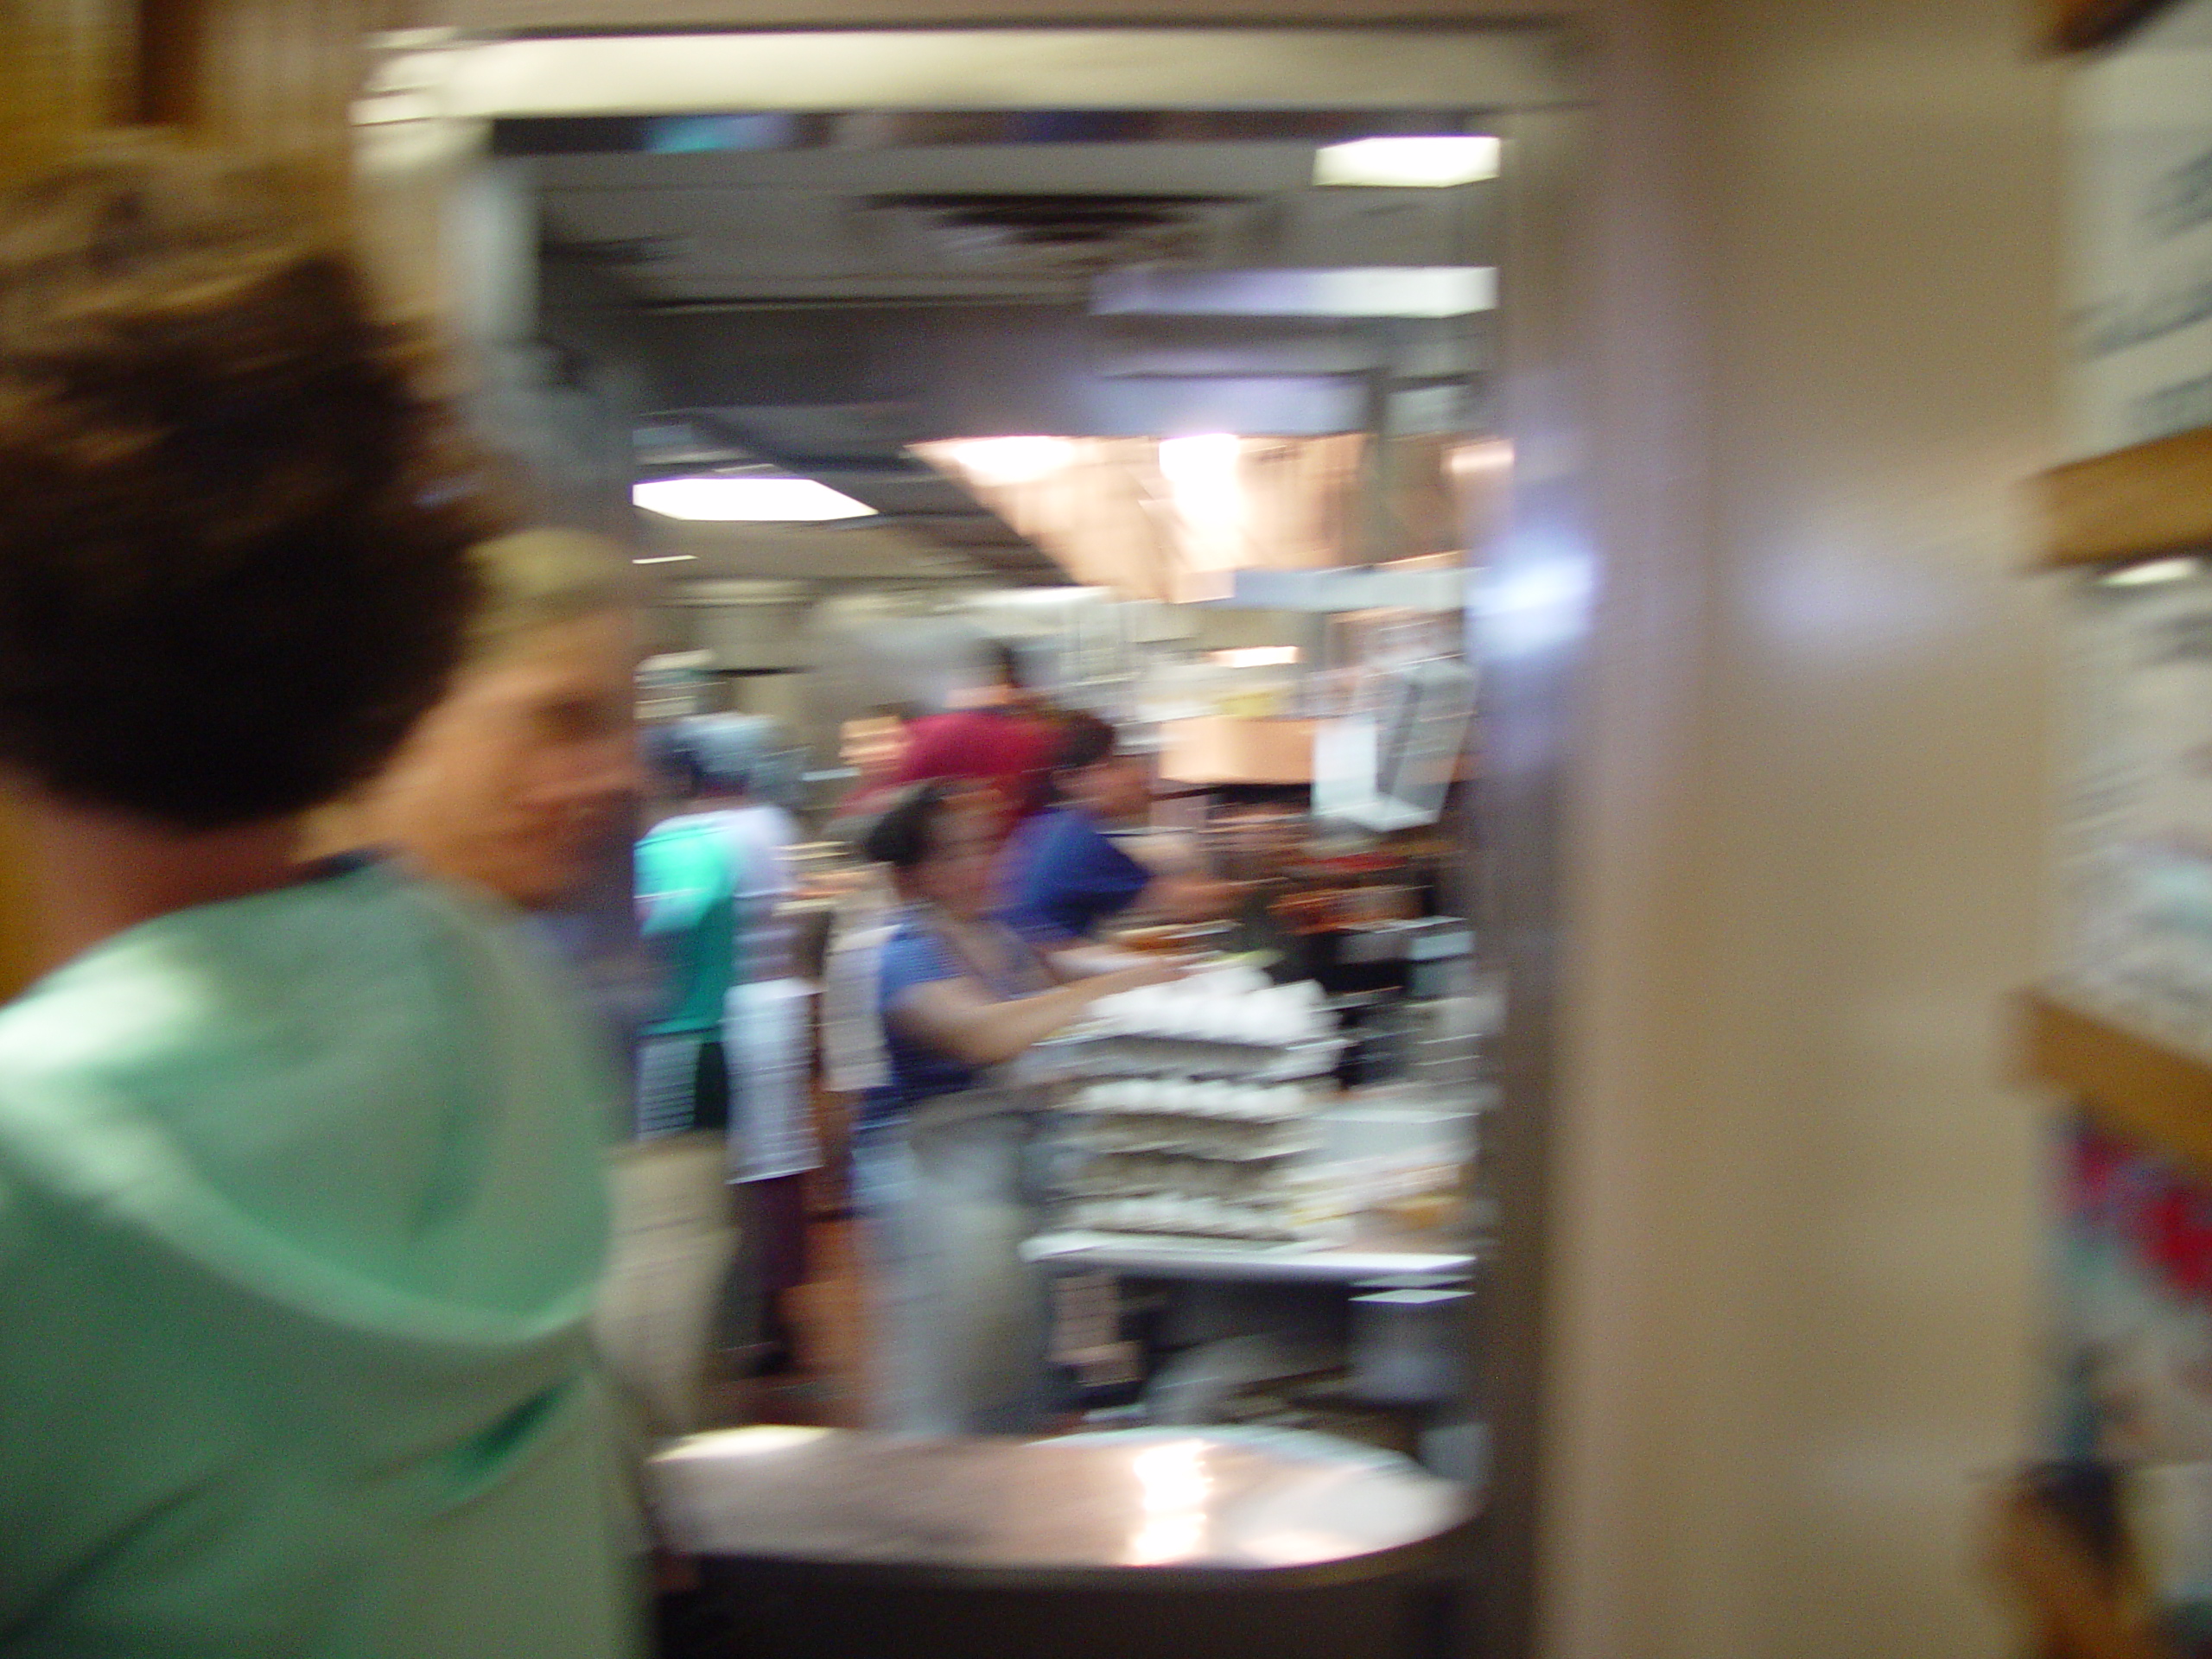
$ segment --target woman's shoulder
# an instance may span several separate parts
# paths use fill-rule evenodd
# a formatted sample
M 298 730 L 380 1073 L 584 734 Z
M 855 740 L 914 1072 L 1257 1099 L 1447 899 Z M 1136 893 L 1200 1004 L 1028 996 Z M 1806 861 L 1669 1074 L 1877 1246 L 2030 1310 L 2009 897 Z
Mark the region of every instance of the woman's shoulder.
M 116 938 L 47 980 L 0 1016 L 0 1171 L 73 1206 L 134 1219 L 147 1236 L 232 1259 L 238 1239 L 253 1239 L 370 1277 L 404 1276 L 404 1237 L 390 1224 L 446 1182 L 452 1124 L 475 1124 L 473 1143 L 533 1142 L 531 1204 L 549 1211 L 588 1208 L 597 1144 L 606 1133 L 605 1075 L 552 969 L 519 935 L 514 913 L 467 893 L 390 871 L 372 871 L 264 896 L 250 914 L 179 915 Z
M 958 976 L 960 971 L 938 932 L 924 919 L 911 914 L 902 917 L 881 944 L 878 957 L 878 976 L 887 994 L 916 984 Z

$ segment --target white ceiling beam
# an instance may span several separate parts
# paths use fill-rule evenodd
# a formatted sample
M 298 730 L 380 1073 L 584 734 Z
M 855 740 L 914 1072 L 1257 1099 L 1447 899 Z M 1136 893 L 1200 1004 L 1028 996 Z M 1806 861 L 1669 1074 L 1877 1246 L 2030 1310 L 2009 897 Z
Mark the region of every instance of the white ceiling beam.
M 1548 39 L 1531 31 L 1466 29 L 1442 50 L 1435 30 L 1340 29 L 1075 30 L 1046 29 L 588 36 L 487 41 L 454 49 L 442 100 L 445 114 L 475 118 L 761 111 L 1097 109 L 1504 108 L 1555 104 L 1571 94 Z

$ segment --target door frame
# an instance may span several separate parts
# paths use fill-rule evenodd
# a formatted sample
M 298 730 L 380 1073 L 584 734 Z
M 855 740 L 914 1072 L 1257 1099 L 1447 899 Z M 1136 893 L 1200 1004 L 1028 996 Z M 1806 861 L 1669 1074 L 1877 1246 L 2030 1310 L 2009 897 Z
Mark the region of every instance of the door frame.
M 1572 24 L 1469 21 L 1409 25 L 868 29 L 702 28 L 680 34 L 479 37 L 446 28 L 378 36 L 355 118 L 357 198 L 370 257 L 396 309 L 429 324 L 454 347 L 462 393 L 483 346 L 456 250 L 455 209 L 489 166 L 491 124 L 500 117 L 866 109 L 1485 107 L 1502 111 L 1505 244 L 1500 274 L 1503 428 L 1514 452 L 1510 512 L 1468 599 L 1466 649 L 1479 677 L 1478 813 L 1489 833 L 1471 855 L 1484 969 L 1503 974 L 1508 995 L 1496 1051 L 1499 1101 L 1484 1121 L 1482 1181 L 1497 1211 L 1495 1246 L 1475 1308 L 1478 1408 L 1490 1427 L 1490 1480 L 1467 1561 L 1469 1651 L 1490 1659 L 1524 1659 L 1540 1646 L 1554 1296 L 1548 1264 L 1554 1240 L 1571 810 L 1599 599 L 1607 583 L 1593 461 L 1597 283 L 1590 257 L 1597 161 L 1592 90 Z M 1434 50 L 1440 35 L 1481 50 L 1460 55 Z

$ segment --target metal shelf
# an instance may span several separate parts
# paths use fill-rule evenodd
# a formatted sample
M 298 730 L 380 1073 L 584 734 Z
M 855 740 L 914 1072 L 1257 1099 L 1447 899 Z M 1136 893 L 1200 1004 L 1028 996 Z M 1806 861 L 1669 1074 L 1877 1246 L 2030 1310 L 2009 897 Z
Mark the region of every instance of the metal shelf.
M 1474 1249 L 1427 1251 L 1238 1243 L 1130 1234 L 1071 1230 L 1039 1234 L 1023 1245 L 1024 1257 L 1052 1272 L 1116 1272 L 1139 1277 L 1294 1283 L 1344 1283 L 1407 1274 L 1463 1274 L 1471 1272 L 1480 1256 Z

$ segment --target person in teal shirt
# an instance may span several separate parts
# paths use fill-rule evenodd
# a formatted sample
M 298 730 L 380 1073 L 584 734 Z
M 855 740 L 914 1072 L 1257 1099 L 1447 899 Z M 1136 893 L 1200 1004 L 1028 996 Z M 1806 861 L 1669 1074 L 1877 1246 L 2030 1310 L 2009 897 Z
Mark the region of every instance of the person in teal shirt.
M 738 904 L 744 886 L 735 839 L 721 814 L 736 791 L 715 772 L 713 756 L 681 730 L 659 728 L 648 734 L 646 761 L 664 798 L 674 810 L 639 841 L 635 855 L 639 929 L 658 964 L 663 988 L 660 1008 L 645 1027 L 639 1063 L 639 1133 L 650 1135 L 727 1129 L 730 1116 L 730 1081 L 722 1034 L 728 993 L 737 978 Z
M 0 1659 L 627 1659 L 642 1649 L 630 1470 L 587 1326 L 603 1272 L 607 1075 L 574 1012 L 489 901 L 359 857 L 300 866 L 303 815 L 372 777 L 442 689 L 474 600 L 467 550 L 501 524 L 406 373 L 403 342 L 378 324 L 352 264 L 281 196 L 213 160 L 140 143 L 0 195 L 0 784 L 23 833 L 48 971 L 0 1014 Z

